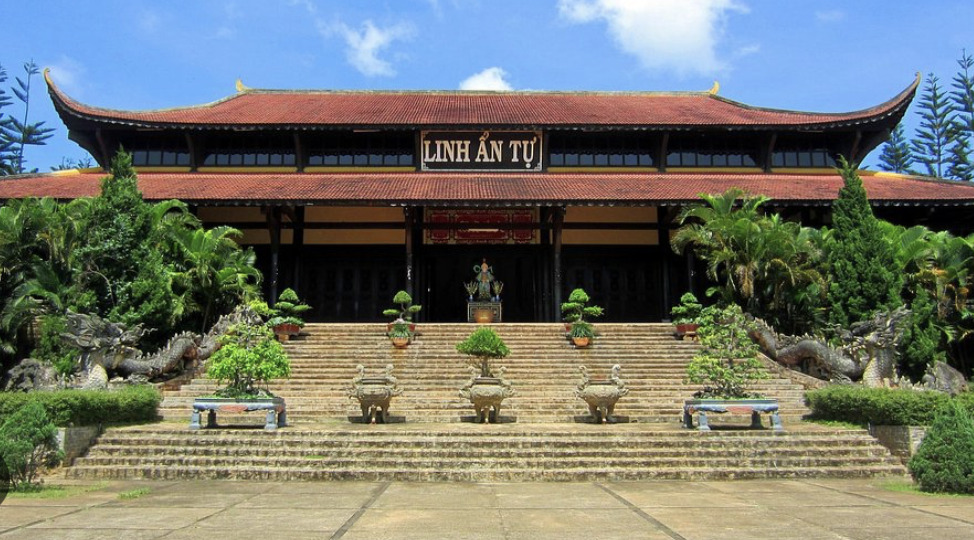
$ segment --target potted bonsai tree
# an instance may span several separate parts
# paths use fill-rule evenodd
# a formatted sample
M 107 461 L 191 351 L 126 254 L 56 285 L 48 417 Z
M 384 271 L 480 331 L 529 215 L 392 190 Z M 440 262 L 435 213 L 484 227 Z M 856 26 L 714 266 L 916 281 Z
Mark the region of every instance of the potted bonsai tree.
M 414 315 L 423 309 L 421 305 L 412 305 L 413 299 L 405 290 L 400 290 L 395 295 L 393 299 L 393 303 L 398 304 L 399 308 L 393 308 L 387 309 L 382 312 L 384 316 L 391 317 L 394 319 L 388 325 L 387 329 L 391 334 L 395 324 L 401 321 L 409 325 L 408 331 L 415 332 L 415 325 L 412 321 Z
M 413 334 L 410 329 L 409 324 L 402 320 L 398 320 L 393 323 L 388 335 L 393 344 L 397 348 L 406 348 L 410 342 Z
M 220 348 L 208 359 L 207 375 L 225 386 L 216 392 L 216 396 L 194 400 L 194 413 L 191 428 L 199 429 L 199 412 L 205 410 L 209 411 L 208 426 L 214 426 L 216 412 L 222 410 L 236 412 L 254 410 L 268 410 L 265 429 L 271 430 L 286 424 L 284 399 L 272 395 L 267 386 L 271 380 L 290 376 L 290 362 L 281 344 L 275 340 L 268 326 L 242 323 L 231 326 L 225 334 L 219 338 Z
M 304 322 L 300 316 L 303 313 L 311 309 L 311 306 L 307 305 L 300 301 L 295 291 L 290 288 L 286 288 L 280 294 L 277 302 L 272 309 L 274 315 L 269 319 L 267 324 L 274 329 L 274 333 L 278 338 L 279 341 L 287 341 L 289 337 L 298 335 L 300 328 L 304 327 Z
M 460 395 L 470 400 L 473 404 L 478 421 L 486 423 L 498 419 L 502 401 L 515 393 L 510 382 L 504 378 L 505 368 L 494 369 L 493 361 L 507 356 L 511 351 L 491 327 L 480 327 L 463 341 L 456 345 L 457 351 L 468 356 L 472 378 L 460 391 Z
M 726 307 L 710 306 L 700 312 L 698 336 L 702 348 L 687 366 L 685 383 L 706 385 L 694 395 L 694 399 L 685 401 L 684 420 L 687 427 L 692 427 L 692 413 L 700 412 L 700 430 L 709 430 L 705 412 L 752 412 L 752 427 L 760 427 L 760 412 L 770 412 L 775 430 L 781 430 L 777 401 L 749 392 L 749 386 L 755 381 L 767 378 L 767 374 L 757 356 L 759 349 L 749 336 L 747 329 L 748 323 L 740 307 L 734 303 Z
M 686 337 L 695 338 L 697 330 L 700 326 L 698 320 L 701 314 L 703 307 L 692 292 L 685 292 L 680 299 L 680 304 L 672 307 L 671 312 L 671 316 L 676 329 L 676 334 L 679 339 L 683 339 Z
M 590 300 L 589 296 L 581 287 L 573 290 L 569 296 L 568 302 L 562 303 L 561 308 L 563 315 L 563 319 L 566 323 L 566 330 L 576 347 L 587 347 L 596 335 L 595 328 L 585 319 L 602 316 L 605 312 L 601 307 L 587 305 Z

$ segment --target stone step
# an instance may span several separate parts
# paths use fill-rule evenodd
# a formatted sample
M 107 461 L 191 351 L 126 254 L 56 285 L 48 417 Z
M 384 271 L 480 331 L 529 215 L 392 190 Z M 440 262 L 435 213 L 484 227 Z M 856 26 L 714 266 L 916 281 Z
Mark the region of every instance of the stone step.
M 384 324 L 308 324 L 299 338 L 284 344 L 292 363 L 292 377 L 269 387 L 287 400 L 289 427 L 265 433 L 263 413 L 217 415 L 221 428 L 190 431 L 188 425 L 193 397 L 211 395 L 219 386 L 207 377 L 195 378 L 174 391 L 166 391 L 159 413 L 174 423 L 108 429 L 86 456 L 66 471 L 71 478 L 227 478 L 281 480 L 339 480 L 546 481 L 671 478 L 704 479 L 872 476 L 905 474 L 903 467 L 863 431 L 810 428 L 802 423 L 804 389 L 787 378 L 774 378 L 757 383 L 753 390 L 778 399 L 786 433 L 749 429 L 749 415 L 709 415 L 714 432 L 680 429 L 683 402 L 700 387 L 683 383 L 686 367 L 700 345 L 674 339 L 672 325 L 597 323 L 601 336 L 590 349 L 575 349 L 564 337 L 563 324 L 491 324 L 507 343 L 513 354 L 495 364 L 504 366 L 518 394 L 506 401 L 501 424 L 474 425 L 472 406 L 456 394 L 469 379 L 466 359 L 454 349 L 477 325 L 420 323 L 418 337 L 408 349 L 395 350 L 386 338 Z M 407 422 L 373 426 L 348 422 L 360 416 L 358 403 L 346 397 L 359 363 L 374 375 L 390 363 L 404 393 L 393 400 L 390 414 Z M 581 379 L 577 366 L 586 365 L 593 378 L 605 377 L 617 362 L 630 389 L 614 411 L 623 423 L 606 426 L 588 423 L 588 407 L 572 393 Z
M 806 466 L 759 468 L 748 466 L 715 468 L 708 466 L 697 468 L 680 468 L 676 467 L 616 470 L 595 466 L 567 471 L 556 471 L 533 466 L 527 469 L 502 471 L 435 468 L 412 470 L 379 470 L 369 465 L 362 468 L 323 469 L 308 466 L 297 469 L 279 469 L 271 467 L 158 467 L 154 466 L 124 467 L 109 466 L 95 467 L 72 466 L 66 473 L 69 478 L 91 480 L 147 480 L 222 479 L 261 481 L 358 481 L 375 482 L 390 481 L 413 482 L 551 482 L 584 481 L 696 480 L 705 481 L 730 480 L 809 478 L 844 478 L 890 476 L 901 476 L 905 474 L 901 466 L 871 465 L 842 466 L 810 468 Z

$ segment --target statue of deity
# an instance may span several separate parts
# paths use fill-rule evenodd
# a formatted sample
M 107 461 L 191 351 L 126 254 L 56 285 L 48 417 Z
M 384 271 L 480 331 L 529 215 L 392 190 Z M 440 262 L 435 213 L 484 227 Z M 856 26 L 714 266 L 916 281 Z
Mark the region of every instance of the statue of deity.
M 491 299 L 491 284 L 494 280 L 493 272 L 493 268 L 486 263 L 486 259 L 483 259 L 483 262 L 479 265 L 475 265 L 473 268 L 477 274 L 478 294 L 478 300 L 485 301 Z

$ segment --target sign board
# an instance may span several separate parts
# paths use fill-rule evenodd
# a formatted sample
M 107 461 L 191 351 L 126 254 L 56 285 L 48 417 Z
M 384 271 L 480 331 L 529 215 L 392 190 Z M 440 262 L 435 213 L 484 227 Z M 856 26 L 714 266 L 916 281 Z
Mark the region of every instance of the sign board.
M 421 133 L 420 148 L 420 162 L 422 171 L 542 171 L 543 152 L 541 132 L 533 131 L 425 131 Z

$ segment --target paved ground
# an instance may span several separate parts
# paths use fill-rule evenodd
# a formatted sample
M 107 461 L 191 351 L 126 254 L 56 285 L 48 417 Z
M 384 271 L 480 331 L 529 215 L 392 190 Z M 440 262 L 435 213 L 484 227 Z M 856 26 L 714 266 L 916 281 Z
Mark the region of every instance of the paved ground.
M 0 539 L 206 539 L 253 538 L 258 540 L 319 538 L 366 539 L 530 539 L 744 539 L 974 539 L 974 497 L 934 496 L 885 490 L 890 480 L 873 480 L 814 480 L 703 482 L 666 481 L 583 483 L 504 483 L 500 484 L 332 482 L 328 483 L 259 483 L 228 481 L 112 482 L 94 491 L 60 499 L 9 498 L 0 505 Z M 145 488 L 147 493 L 132 499 L 119 499 L 119 494 Z

